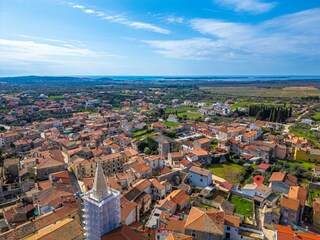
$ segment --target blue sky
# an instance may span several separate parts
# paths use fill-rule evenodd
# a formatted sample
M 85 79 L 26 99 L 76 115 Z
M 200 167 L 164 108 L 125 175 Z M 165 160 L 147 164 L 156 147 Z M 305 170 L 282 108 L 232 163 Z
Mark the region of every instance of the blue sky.
M 58 0 L 8 0 L 0 2 L 0 76 L 26 75 L 193 75 L 320 75 L 320 0 L 160 0 L 80 0 L 76 1 Z

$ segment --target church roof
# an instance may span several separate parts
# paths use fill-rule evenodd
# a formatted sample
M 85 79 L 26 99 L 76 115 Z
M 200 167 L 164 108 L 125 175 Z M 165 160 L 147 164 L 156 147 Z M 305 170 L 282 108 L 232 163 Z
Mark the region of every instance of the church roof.
M 96 170 L 95 177 L 92 190 L 93 190 L 93 197 L 100 201 L 101 200 L 107 195 L 109 190 L 107 184 L 102 167 L 100 161 L 98 161 L 97 164 Z

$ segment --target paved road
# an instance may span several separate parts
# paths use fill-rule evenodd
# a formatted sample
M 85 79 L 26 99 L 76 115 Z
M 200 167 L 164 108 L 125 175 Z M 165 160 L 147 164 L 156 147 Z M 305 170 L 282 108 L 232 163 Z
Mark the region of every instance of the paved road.
M 258 211 L 259 213 L 260 214 L 256 216 L 259 216 L 259 219 L 261 223 L 261 230 L 262 230 L 264 234 L 266 239 L 271 240 L 275 239 L 274 238 L 274 231 L 270 230 L 271 229 L 264 228 L 264 212 L 266 208 L 266 205 L 263 209 L 259 209 Z
M 81 191 L 81 189 L 79 185 L 78 181 L 74 173 L 70 171 L 69 170 L 69 175 L 71 183 L 72 188 L 73 188 L 74 193 Z M 79 213 L 81 222 L 83 223 L 83 208 L 84 208 L 82 199 L 79 197 L 77 197 L 77 202 L 80 209 Z

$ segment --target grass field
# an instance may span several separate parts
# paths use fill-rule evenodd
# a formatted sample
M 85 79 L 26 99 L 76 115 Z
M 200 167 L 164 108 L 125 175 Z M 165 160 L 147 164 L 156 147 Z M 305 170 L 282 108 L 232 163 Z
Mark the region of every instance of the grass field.
M 234 203 L 235 211 L 235 212 L 240 214 L 244 216 L 248 216 L 252 217 L 253 215 L 253 203 L 241 197 L 235 195 L 231 195 L 230 199 L 229 200 L 233 205 Z
M 236 183 L 240 183 L 241 179 L 240 180 L 240 175 L 242 168 L 242 166 L 232 163 L 218 163 L 220 164 L 215 164 L 205 167 L 212 172 L 212 174 L 225 179 L 229 182 L 234 184 Z
M 143 137 L 147 137 L 151 136 L 155 134 L 155 132 L 151 131 L 153 132 L 148 132 L 148 130 L 146 129 L 142 129 L 144 130 L 139 130 L 133 133 L 133 137 L 136 139 L 139 139 Z
M 314 112 L 312 116 L 312 119 L 316 121 L 320 121 L 320 112 Z
M 178 113 L 178 117 L 183 118 L 184 116 L 185 114 L 186 116 L 186 118 L 190 120 L 195 120 L 203 115 L 199 114 L 201 113 L 195 112 L 185 112 L 181 113 Z
M 59 100 L 63 100 L 64 98 L 64 96 L 62 95 L 53 95 L 48 97 L 50 98 L 48 99 L 53 100 L 57 100 L 55 101 Z
M 174 108 L 166 108 L 166 113 L 171 114 L 169 113 L 176 114 L 177 112 L 177 116 L 180 118 L 184 118 L 184 114 L 185 115 L 187 119 L 192 120 L 198 119 L 197 118 L 202 116 L 198 111 L 199 108 L 195 107 L 185 106 L 186 107 Z
M 278 161 L 286 162 L 290 165 L 291 169 L 295 164 L 299 164 L 302 167 L 306 169 L 308 172 L 309 170 L 310 169 L 314 169 L 315 165 L 314 163 L 310 162 L 297 160 L 295 161 L 280 160 Z
M 198 109 L 197 107 L 185 106 L 177 108 L 170 107 L 166 108 L 166 113 L 176 113 L 176 112 L 178 113 L 190 111 L 197 111 Z
M 320 197 L 320 190 L 314 189 L 309 189 L 308 194 L 308 201 L 309 205 L 311 205 L 314 199 L 318 197 Z
M 181 123 L 171 122 L 166 121 L 165 124 L 167 126 L 171 127 L 175 127 L 179 125 Z
M 218 96 L 222 95 L 227 96 L 259 97 L 278 98 L 284 98 L 299 97 L 320 96 L 320 90 L 315 88 L 264 88 L 250 87 L 252 88 L 244 87 L 202 87 L 199 89 L 205 89 L 206 91 L 210 91 L 212 95 Z
M 265 101 L 258 102 L 252 101 L 239 101 L 237 102 L 233 105 L 231 107 L 232 110 L 234 110 L 240 107 L 241 108 L 249 108 L 250 105 L 260 105 L 262 104 L 270 106 L 284 106 L 284 104 L 282 103 L 277 103 Z M 287 107 L 291 106 L 289 105 L 291 104 L 287 104 Z M 295 105 L 290 105 L 293 106 Z

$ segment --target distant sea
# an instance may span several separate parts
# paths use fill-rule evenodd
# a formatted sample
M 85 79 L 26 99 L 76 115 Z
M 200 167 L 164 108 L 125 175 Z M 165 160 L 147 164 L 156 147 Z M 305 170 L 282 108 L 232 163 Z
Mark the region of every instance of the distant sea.
M 218 81 L 260 81 L 281 80 L 320 80 L 320 75 L 312 75 L 286 76 L 283 75 L 279 76 L 264 76 L 242 75 L 236 76 L 232 75 L 228 76 L 224 75 L 225 76 L 214 75 L 216 76 L 75 76 L 78 77 L 86 77 L 96 79 L 106 77 L 115 80 L 126 80 L 155 81 L 178 80 L 189 80 Z

